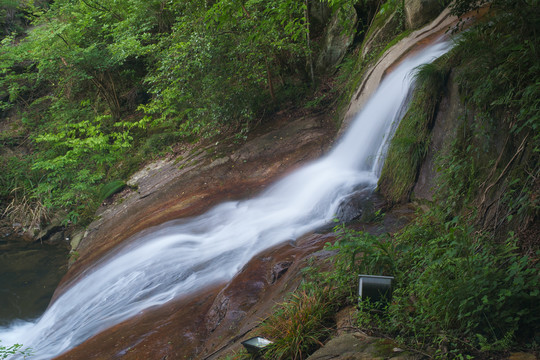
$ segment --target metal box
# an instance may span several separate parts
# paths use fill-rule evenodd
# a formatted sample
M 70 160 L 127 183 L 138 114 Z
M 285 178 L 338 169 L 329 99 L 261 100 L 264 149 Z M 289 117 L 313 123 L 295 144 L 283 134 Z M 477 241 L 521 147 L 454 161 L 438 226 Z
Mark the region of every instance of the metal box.
M 241 343 L 250 354 L 256 355 L 260 354 L 263 349 L 268 345 L 272 343 L 272 341 L 266 339 L 261 337 L 254 337 L 249 339 L 242 342 Z
M 392 289 L 392 282 L 395 277 L 388 276 L 366 275 L 359 275 L 359 296 L 360 300 L 369 298 L 371 302 L 389 301 L 391 297 Z

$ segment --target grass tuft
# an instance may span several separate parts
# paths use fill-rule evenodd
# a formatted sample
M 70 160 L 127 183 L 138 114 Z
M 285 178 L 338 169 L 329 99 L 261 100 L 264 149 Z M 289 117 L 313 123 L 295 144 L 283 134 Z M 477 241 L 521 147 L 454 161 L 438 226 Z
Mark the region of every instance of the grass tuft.
M 267 359 L 286 359 L 301 360 L 307 358 L 314 350 L 323 345 L 322 341 L 328 337 L 330 331 L 328 326 L 334 313 L 334 305 L 332 299 L 332 292 L 329 287 L 304 289 L 291 295 L 290 300 L 278 305 L 275 313 L 262 324 L 261 331 L 273 341 L 263 356 Z

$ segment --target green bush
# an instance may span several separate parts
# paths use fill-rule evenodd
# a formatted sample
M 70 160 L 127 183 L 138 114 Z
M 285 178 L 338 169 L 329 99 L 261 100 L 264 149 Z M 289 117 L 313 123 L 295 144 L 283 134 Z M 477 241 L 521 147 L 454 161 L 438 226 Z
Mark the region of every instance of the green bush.
M 154 134 L 148 137 L 142 147 L 142 153 L 145 155 L 151 155 L 160 154 L 170 146 L 176 143 L 181 141 L 182 135 L 178 133 L 174 132 L 167 132 Z
M 446 223 L 427 220 L 412 225 L 395 239 L 409 249 L 399 257 L 399 274 L 393 302 L 389 309 L 389 329 L 417 344 L 443 345 L 448 351 L 503 350 L 524 339 L 531 341 L 540 318 L 539 266 L 518 252 L 515 239 L 512 235 L 503 244 L 496 243 L 482 233 L 476 233 L 461 217 Z
M 438 355 L 452 357 L 459 353 L 475 353 L 479 351 L 505 350 L 514 347 L 522 342 L 532 344 L 536 332 L 540 330 L 540 291 L 537 286 L 540 281 L 540 265 L 520 253 L 512 233 L 504 243 L 495 243 L 483 233 L 477 233 L 461 218 L 455 218 L 448 222 L 444 222 L 432 213 L 409 226 L 392 240 L 346 229 L 339 229 L 340 240 L 330 248 L 339 250 L 336 271 L 341 272 L 346 269 L 355 275 L 362 273 L 393 275 L 395 279 L 393 297 L 383 318 L 374 317 L 370 310 L 373 306 L 363 302 L 360 307 L 368 312 L 361 316 L 359 326 L 364 327 L 368 326 L 401 339 L 407 346 L 425 350 L 429 347 L 438 350 Z
M 377 236 L 364 232 L 359 232 L 348 228 L 344 225 L 338 225 L 334 230 L 339 239 L 332 245 L 328 245 L 326 249 L 339 251 L 333 259 L 335 272 L 345 274 L 350 274 L 355 282 L 357 274 L 386 275 L 390 275 L 396 272 L 396 258 L 399 248 L 389 238 L 382 236 Z

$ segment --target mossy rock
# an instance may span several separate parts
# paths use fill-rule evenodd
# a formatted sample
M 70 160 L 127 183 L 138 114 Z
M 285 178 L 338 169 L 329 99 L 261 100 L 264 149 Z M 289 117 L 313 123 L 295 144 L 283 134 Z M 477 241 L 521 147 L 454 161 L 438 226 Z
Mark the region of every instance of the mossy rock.
M 392 340 L 370 337 L 358 332 L 357 333 L 343 334 L 332 339 L 323 347 L 311 355 L 307 360 L 321 360 L 325 359 L 348 360 L 357 360 L 395 359 L 417 359 L 417 356 L 408 352 L 401 350 Z
M 377 14 L 373 24 L 369 30 L 362 48 L 362 58 L 366 58 L 370 52 L 378 53 L 382 49 L 397 35 L 403 31 L 403 21 L 400 17 L 399 13 L 395 11 L 389 13 Z

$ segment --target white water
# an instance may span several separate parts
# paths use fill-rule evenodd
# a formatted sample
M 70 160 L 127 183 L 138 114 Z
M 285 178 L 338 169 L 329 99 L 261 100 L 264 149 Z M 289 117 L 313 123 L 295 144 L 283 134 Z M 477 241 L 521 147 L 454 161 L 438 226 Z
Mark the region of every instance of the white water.
M 212 284 L 230 279 L 257 253 L 283 241 L 292 240 L 330 222 L 333 218 L 341 201 L 361 187 L 375 188 L 386 143 L 402 114 L 412 84 L 411 71 L 419 65 L 433 60 L 448 50 L 449 43 L 439 43 L 406 60 L 387 76 L 360 114 L 356 118 L 345 136 L 328 155 L 281 180 L 259 196 L 250 200 L 223 203 L 197 218 L 174 221 L 144 232 L 133 241 L 84 273 L 82 277 L 53 303 L 40 318 L 33 322 L 19 322 L 7 328 L 0 328 L 0 337 L 3 345 L 21 343 L 33 349 L 33 359 L 50 359 L 70 349 L 103 330 L 131 317 L 150 307 L 161 304 Z

